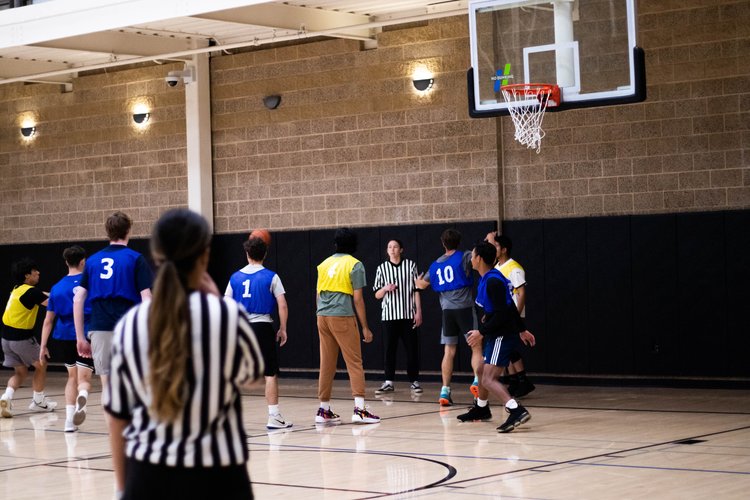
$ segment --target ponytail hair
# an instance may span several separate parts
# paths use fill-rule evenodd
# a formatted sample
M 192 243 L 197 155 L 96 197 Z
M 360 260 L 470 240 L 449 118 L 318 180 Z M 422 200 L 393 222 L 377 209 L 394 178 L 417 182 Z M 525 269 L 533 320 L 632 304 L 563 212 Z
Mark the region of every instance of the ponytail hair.
M 151 253 L 159 268 L 154 283 L 148 323 L 150 375 L 149 379 L 152 395 L 152 410 L 159 419 L 169 422 L 177 420 L 183 411 L 187 398 L 186 375 L 187 364 L 191 354 L 190 321 L 188 279 L 198 260 L 210 245 L 211 235 L 208 224 L 201 215 L 186 209 L 173 209 L 164 213 L 154 226 L 151 238 Z

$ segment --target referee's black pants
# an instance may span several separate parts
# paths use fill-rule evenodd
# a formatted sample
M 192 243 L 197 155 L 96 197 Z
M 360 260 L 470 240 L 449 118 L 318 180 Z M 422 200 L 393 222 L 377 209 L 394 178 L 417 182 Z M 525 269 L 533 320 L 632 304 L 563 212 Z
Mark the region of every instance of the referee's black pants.
M 406 351 L 407 359 L 407 373 L 410 382 L 417 381 L 419 376 L 419 328 L 413 328 L 413 319 L 404 319 L 400 320 L 383 321 L 383 327 L 385 347 L 385 380 L 395 380 L 397 349 L 399 341 L 403 342 Z
M 247 467 L 243 464 L 234 466 L 203 468 L 172 467 L 142 462 L 129 458 L 126 465 L 126 478 L 124 500 L 163 500 L 167 499 L 194 500 L 204 500 L 212 498 L 220 498 L 224 500 L 252 500 L 253 496 Z

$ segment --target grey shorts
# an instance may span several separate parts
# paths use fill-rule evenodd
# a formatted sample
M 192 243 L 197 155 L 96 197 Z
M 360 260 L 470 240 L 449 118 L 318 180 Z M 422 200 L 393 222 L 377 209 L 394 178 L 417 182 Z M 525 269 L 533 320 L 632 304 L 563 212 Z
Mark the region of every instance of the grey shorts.
M 462 340 L 467 332 L 477 328 L 477 319 L 475 311 L 473 307 L 459 309 L 446 309 L 442 311 L 442 315 L 443 323 L 441 333 L 441 345 L 454 345 L 458 343 L 459 338 Z
M 90 341 L 93 360 L 96 373 L 101 376 L 107 376 L 110 372 L 111 348 L 114 331 L 88 331 Z
M 2 339 L 2 348 L 4 355 L 4 359 L 3 366 L 11 368 L 22 366 L 30 366 L 39 361 L 40 350 L 40 346 L 36 338 L 32 338 L 21 340 L 10 340 Z

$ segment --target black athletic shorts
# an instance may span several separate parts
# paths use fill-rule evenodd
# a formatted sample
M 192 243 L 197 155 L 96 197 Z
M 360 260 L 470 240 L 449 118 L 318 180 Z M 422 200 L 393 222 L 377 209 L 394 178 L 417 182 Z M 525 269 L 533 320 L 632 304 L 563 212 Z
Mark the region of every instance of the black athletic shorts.
M 278 344 L 276 340 L 276 333 L 272 323 L 266 322 L 252 322 L 251 325 L 256 336 L 265 364 L 264 376 L 273 376 L 278 375 L 279 371 L 278 350 Z
M 49 362 L 61 362 L 68 368 L 78 366 L 94 370 L 93 358 L 84 358 L 78 355 L 77 349 L 76 340 L 64 340 L 49 338 L 48 349 L 50 355 Z

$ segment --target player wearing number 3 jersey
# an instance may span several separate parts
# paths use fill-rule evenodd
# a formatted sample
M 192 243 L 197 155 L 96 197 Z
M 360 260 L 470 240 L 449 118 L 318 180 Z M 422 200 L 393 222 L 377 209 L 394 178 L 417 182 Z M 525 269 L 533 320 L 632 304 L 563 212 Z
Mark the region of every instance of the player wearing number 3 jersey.
M 112 338 L 115 325 L 122 316 L 133 306 L 140 303 L 144 299 L 151 298 L 152 272 L 144 257 L 139 253 L 127 247 L 132 221 L 128 215 L 118 211 L 108 217 L 105 224 L 110 245 L 90 257 L 87 261 L 74 297 L 74 319 L 78 352 L 83 357 L 93 357 L 95 371 L 101 378 L 103 386 L 106 386 L 110 368 L 110 355 Z M 88 296 L 91 307 L 91 313 L 88 325 L 88 331 L 84 331 L 84 306 Z M 87 394 L 79 396 L 79 406 L 85 406 Z

